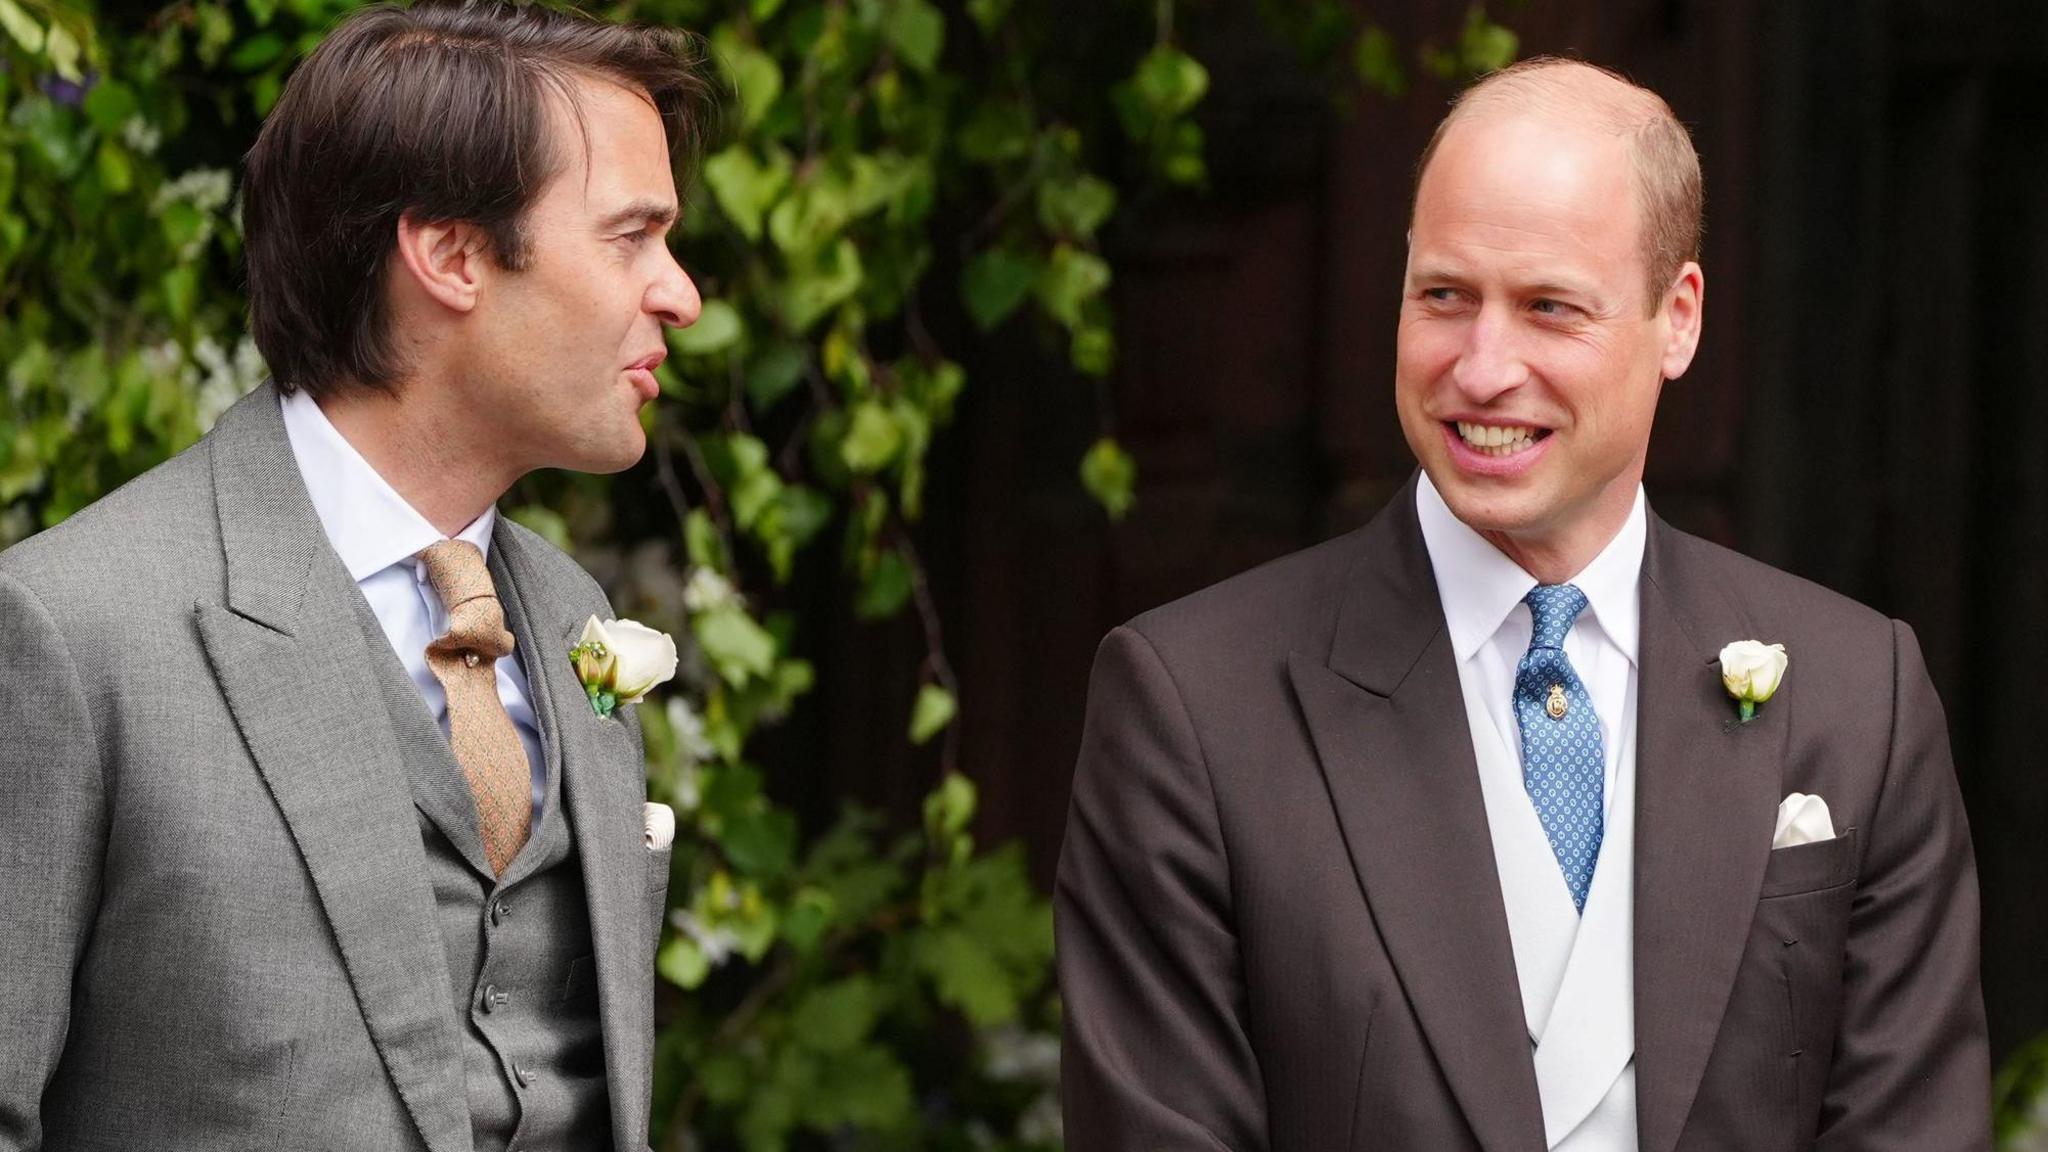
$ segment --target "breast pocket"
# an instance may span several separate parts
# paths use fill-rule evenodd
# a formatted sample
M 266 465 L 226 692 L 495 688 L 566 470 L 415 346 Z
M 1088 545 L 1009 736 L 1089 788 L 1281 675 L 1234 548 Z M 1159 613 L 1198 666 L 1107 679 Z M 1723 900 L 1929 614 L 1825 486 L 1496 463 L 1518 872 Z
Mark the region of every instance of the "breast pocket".
M 1834 839 L 1776 849 L 1770 853 L 1759 898 L 1766 900 L 1801 895 L 1852 883 L 1856 876 L 1856 829 L 1850 828 Z

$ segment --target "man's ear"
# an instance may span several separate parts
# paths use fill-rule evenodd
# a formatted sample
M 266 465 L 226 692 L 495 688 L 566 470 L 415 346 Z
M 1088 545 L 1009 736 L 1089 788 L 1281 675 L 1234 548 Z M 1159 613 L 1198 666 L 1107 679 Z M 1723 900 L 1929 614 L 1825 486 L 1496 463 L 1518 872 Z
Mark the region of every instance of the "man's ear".
M 1662 362 L 1662 375 L 1665 380 L 1675 380 L 1684 374 L 1696 354 L 1702 330 L 1704 306 L 1704 274 L 1697 263 L 1689 261 L 1682 266 L 1666 293 L 1663 305 L 1668 326 L 1668 336 Z
M 427 296 L 451 310 L 466 313 L 475 307 L 482 286 L 492 270 L 487 237 L 473 224 L 462 221 L 422 221 L 408 212 L 398 221 L 396 247 L 403 271 Z

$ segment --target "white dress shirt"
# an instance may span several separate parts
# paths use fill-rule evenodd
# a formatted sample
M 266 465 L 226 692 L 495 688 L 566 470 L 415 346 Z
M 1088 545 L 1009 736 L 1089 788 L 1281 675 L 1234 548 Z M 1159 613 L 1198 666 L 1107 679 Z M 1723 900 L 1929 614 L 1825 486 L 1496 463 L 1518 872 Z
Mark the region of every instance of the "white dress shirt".
M 330 422 L 314 400 L 301 390 L 283 398 L 282 412 L 289 443 L 324 532 L 379 621 L 385 635 L 445 735 L 449 727 L 446 693 L 426 662 L 426 646 L 448 630 L 449 616 L 416 554 L 446 538 L 386 482 Z M 495 662 L 497 689 L 521 739 L 531 770 L 534 826 L 540 823 L 545 792 L 545 763 L 527 679 L 516 656 Z M 477 546 L 488 559 L 496 513 L 493 506 L 456 536 Z
M 1520 776 L 1520 726 L 1512 701 L 1516 669 L 1533 635 L 1532 615 L 1522 599 L 1538 582 L 1451 512 L 1425 473 L 1418 482 L 1417 511 L 1457 664 L 1478 764 L 1545 1114 L 1548 1147 L 1563 1152 L 1632 1152 L 1636 1149 L 1632 1009 L 1632 847 L 1640 574 L 1647 537 L 1647 508 L 1640 488 L 1624 526 L 1593 561 L 1570 580 L 1589 600 L 1563 641 L 1565 652 L 1598 713 L 1603 749 L 1603 806 L 1607 828 L 1583 918 L 1575 909 Z

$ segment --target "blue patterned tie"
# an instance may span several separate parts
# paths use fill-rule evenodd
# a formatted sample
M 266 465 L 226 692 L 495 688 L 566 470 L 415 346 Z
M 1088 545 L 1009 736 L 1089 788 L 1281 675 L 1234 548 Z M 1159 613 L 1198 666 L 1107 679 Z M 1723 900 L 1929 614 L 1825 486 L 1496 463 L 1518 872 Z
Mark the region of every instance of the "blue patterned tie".
M 1559 864 L 1576 908 L 1583 913 L 1602 839 L 1604 760 L 1600 727 L 1591 699 L 1562 649 L 1564 638 L 1589 601 L 1577 587 L 1569 585 L 1538 585 L 1525 596 L 1534 624 L 1530 647 L 1518 664 L 1513 701 L 1520 728 L 1524 783 Z

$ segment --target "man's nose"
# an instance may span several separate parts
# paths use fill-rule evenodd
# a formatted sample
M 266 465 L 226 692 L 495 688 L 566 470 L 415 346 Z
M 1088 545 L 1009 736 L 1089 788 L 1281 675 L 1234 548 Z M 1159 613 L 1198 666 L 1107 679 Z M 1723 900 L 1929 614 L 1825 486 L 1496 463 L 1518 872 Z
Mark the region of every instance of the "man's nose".
M 1466 398 L 1477 404 L 1484 404 L 1526 383 L 1529 372 L 1510 318 L 1495 308 L 1485 308 L 1467 330 L 1465 342 L 1452 372 L 1453 381 Z
M 701 296 L 693 280 L 670 252 L 666 257 L 666 267 L 648 290 L 643 306 L 666 326 L 680 328 L 687 327 L 696 322 L 702 310 Z

